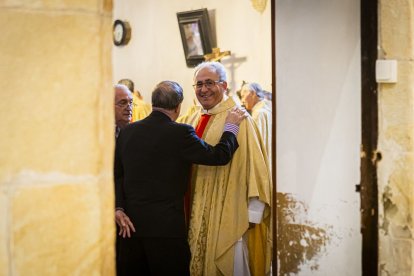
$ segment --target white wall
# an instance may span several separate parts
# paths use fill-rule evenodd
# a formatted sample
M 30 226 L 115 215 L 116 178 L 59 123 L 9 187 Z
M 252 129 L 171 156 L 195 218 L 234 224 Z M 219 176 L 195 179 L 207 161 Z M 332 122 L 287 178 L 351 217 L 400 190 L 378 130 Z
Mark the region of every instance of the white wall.
M 361 275 L 361 245 L 359 205 L 359 194 L 355 192 L 355 184 L 359 183 L 360 109 L 360 51 L 359 0 L 276 0 L 277 104 L 277 154 L 278 190 L 282 193 L 289 193 L 306 207 L 297 214 L 297 222 L 326 230 L 326 243 L 316 256 L 300 264 L 298 275 Z
M 255 10 L 249 0 L 195 0 L 191 1 L 167 0 L 138 0 L 114 0 L 114 19 L 120 19 L 129 21 L 132 28 L 132 37 L 130 42 L 127 46 L 113 48 L 113 69 L 114 83 L 122 78 L 130 78 L 135 82 L 137 89 L 141 91 L 146 101 L 150 103 L 150 95 L 155 85 L 163 80 L 173 80 L 178 82 L 183 86 L 185 97 L 182 111 L 185 111 L 193 102 L 195 98 L 192 86 L 193 69 L 186 66 L 176 13 L 178 12 L 206 8 L 211 12 L 215 13 L 215 18 L 209 17 L 215 24 L 217 46 L 224 50 L 232 51 L 232 57 L 222 58 L 222 62 L 228 69 L 228 79 L 229 85 L 238 90 L 243 80 L 260 83 L 264 89 L 271 91 L 271 33 L 270 2 L 268 3 L 265 11 L 261 14 Z

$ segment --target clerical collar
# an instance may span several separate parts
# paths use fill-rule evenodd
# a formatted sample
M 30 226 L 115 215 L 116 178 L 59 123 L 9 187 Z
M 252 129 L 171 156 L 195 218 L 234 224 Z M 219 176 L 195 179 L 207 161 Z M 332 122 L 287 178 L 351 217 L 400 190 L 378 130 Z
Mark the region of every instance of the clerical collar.
M 220 106 L 220 105 L 228 99 L 228 96 L 225 94 L 224 93 L 222 100 L 216 105 L 212 108 L 208 110 L 207 110 L 203 108 L 202 107 L 201 113 L 204 114 L 214 114 L 214 110 L 215 112 Z

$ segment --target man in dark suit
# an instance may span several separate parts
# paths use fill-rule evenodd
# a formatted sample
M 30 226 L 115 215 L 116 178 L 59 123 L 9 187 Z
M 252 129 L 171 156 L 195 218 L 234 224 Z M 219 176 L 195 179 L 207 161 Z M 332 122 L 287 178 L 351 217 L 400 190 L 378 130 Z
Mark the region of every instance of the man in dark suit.
M 114 85 L 115 105 L 115 140 L 118 137 L 120 130 L 130 123 L 132 116 L 132 112 L 133 96 L 129 89 L 126 85 L 120 84 Z M 120 237 L 117 236 L 116 239 L 115 256 L 116 254 L 116 266 L 117 276 L 119 273 L 119 249 Z M 119 226 L 115 229 L 119 232 Z
M 180 112 L 181 104 L 183 100 L 183 91 L 179 84 L 171 81 L 164 81 L 157 85 L 152 94 L 152 101 L 153 111 L 147 118 L 129 125 L 122 129 L 117 140 L 115 158 L 116 214 L 116 221 L 121 228 L 120 261 L 121 275 L 189 275 L 190 250 L 187 240 L 187 228 L 184 212 L 184 196 L 190 177 L 192 163 L 215 166 L 227 164 L 231 159 L 238 146 L 236 138 L 240 122 L 247 116 L 245 112 L 239 109 L 232 110 L 227 116 L 224 130 L 220 140 L 216 146 L 211 146 L 198 138 L 193 127 L 175 122 Z

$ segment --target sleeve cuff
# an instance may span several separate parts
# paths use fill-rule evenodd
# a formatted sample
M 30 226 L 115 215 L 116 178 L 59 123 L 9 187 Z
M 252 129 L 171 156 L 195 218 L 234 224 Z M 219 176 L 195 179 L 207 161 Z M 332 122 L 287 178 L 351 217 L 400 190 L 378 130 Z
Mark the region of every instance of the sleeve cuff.
M 224 129 L 224 133 L 226 131 L 233 133 L 236 137 L 239 131 L 239 126 L 231 123 L 225 123 Z
M 256 198 L 251 198 L 249 201 L 248 212 L 249 218 L 249 222 L 257 224 L 261 223 L 265 206 L 265 203 Z

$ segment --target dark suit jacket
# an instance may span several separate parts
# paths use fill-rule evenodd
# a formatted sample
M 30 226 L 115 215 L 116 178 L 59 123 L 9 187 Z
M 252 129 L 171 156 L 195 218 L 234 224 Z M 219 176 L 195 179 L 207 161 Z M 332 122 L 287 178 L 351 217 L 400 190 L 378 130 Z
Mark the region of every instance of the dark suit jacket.
M 229 162 L 238 146 L 237 140 L 234 134 L 230 132 L 224 132 L 218 144 L 213 147 L 198 138 L 193 127 L 185 124 L 180 124 L 173 121 L 166 115 L 161 112 L 153 111 L 147 118 L 129 125 L 122 129 L 116 143 L 115 162 L 116 207 L 122 207 L 133 223 L 136 230 L 135 237 L 187 237 L 187 231 L 184 213 L 184 197 L 190 177 L 192 164 L 215 165 L 224 165 Z

